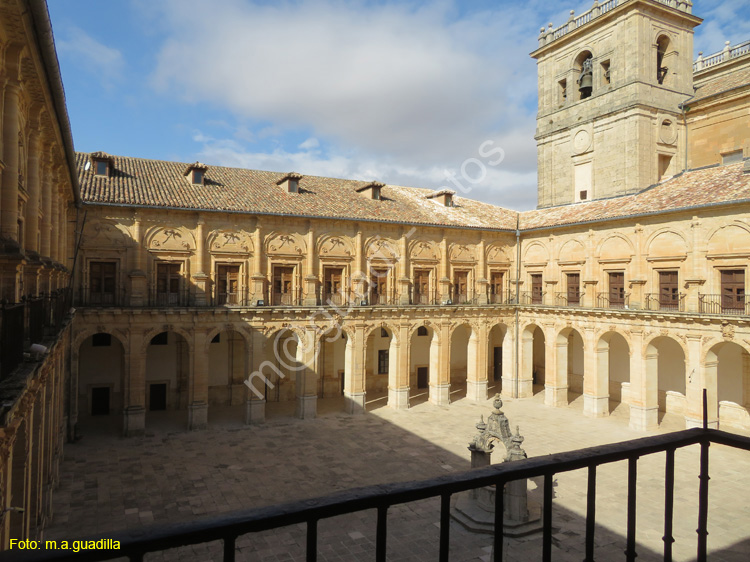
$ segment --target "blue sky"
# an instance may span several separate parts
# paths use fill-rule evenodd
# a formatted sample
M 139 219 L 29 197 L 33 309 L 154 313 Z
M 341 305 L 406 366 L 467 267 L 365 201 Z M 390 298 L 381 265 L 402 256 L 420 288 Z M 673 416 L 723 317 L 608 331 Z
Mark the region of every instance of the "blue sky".
M 534 208 L 536 201 L 536 152 L 534 139 L 536 103 L 536 64 L 527 54 L 536 48 L 539 28 L 549 22 L 561 25 L 572 8 L 581 14 L 592 2 L 478 0 L 470 1 L 299 0 L 295 1 L 201 0 L 49 0 L 76 150 L 131 156 L 300 173 L 382 181 L 387 183 L 432 188 L 451 186 L 462 195 L 516 209 Z M 727 39 L 733 44 L 750 40 L 750 5 L 739 0 L 695 0 L 694 13 L 707 20 L 696 31 L 695 52 L 719 52 Z M 460 188 L 446 176 L 453 173 Z

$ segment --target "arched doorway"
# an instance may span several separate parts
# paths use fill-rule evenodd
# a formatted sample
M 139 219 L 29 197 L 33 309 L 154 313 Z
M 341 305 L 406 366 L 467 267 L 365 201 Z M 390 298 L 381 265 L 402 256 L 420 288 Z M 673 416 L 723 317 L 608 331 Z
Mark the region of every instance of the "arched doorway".
M 397 359 L 396 355 L 394 330 L 389 326 L 380 326 L 371 330 L 365 340 L 365 375 L 366 411 L 387 405 L 389 382 L 391 375 L 395 373 Z
M 504 369 L 511 369 L 511 364 L 505 364 L 503 359 L 505 338 L 507 331 L 507 327 L 503 324 L 496 324 L 490 330 L 488 334 L 487 343 L 488 347 L 487 352 L 487 368 L 488 394 L 491 396 L 502 391 L 502 381 L 504 374 Z
M 535 324 L 531 324 L 524 328 L 521 337 L 521 368 L 518 392 L 518 398 L 530 397 L 534 394 L 544 391 L 546 367 L 545 346 L 545 335 L 541 328 Z
M 147 419 L 166 421 L 166 411 L 187 410 L 189 398 L 190 351 L 188 342 L 181 334 L 170 331 L 157 334 L 151 338 L 146 351 L 146 364 L 145 383 Z
M 78 378 L 78 393 L 79 419 L 84 420 L 91 416 L 108 416 L 120 426 L 124 404 L 124 391 L 125 355 L 123 343 L 116 337 L 108 333 L 102 332 L 92 335 L 84 340 L 79 347 Z
M 651 341 L 647 348 L 646 355 L 646 375 L 649 392 L 655 392 L 660 418 L 665 414 L 671 414 L 684 415 L 686 410 L 686 380 L 685 355 L 681 346 L 674 340 L 666 336 L 660 336 Z
M 717 388 L 715 393 L 719 426 L 727 426 L 750 430 L 750 354 L 741 346 L 733 342 L 723 342 L 712 347 L 707 354 L 705 364 L 705 378 L 710 397 L 712 387 Z M 715 417 L 709 411 L 709 420 Z
M 320 371 L 318 393 L 318 398 L 331 398 L 343 396 L 344 394 L 346 359 L 346 350 L 348 338 L 347 333 L 337 327 L 322 335 L 320 350 Z
M 584 353 L 582 336 L 576 329 L 566 328 L 557 334 L 555 345 L 555 361 L 554 370 L 549 372 L 555 376 L 546 377 L 545 386 L 545 404 L 553 406 L 564 406 L 584 393 L 584 363 L 583 359 Z
M 476 352 L 475 345 L 471 346 L 471 351 L 469 344 L 473 334 L 471 327 L 467 324 L 462 324 L 454 329 L 451 335 L 449 369 L 450 394 L 451 402 L 466 397 L 467 389 L 467 383 L 469 364 L 473 363 L 472 368 L 476 368 Z
M 244 418 L 246 402 L 249 396 L 247 387 L 244 383 L 248 376 L 248 345 L 244 337 L 240 332 L 232 330 L 224 330 L 216 333 L 209 334 L 210 340 L 207 345 L 208 363 L 207 383 L 208 387 L 208 420 L 213 423 L 224 421 L 231 423 Z M 239 408 L 242 414 L 238 414 L 235 408 Z
M 433 342 L 436 336 L 434 329 L 430 327 L 422 325 L 417 328 L 411 335 L 409 343 L 410 348 L 409 373 L 410 399 L 410 406 L 425 402 L 429 399 L 429 392 L 430 382 L 433 375 L 433 368 L 431 359 L 431 355 L 433 347 Z
M 630 398 L 630 352 L 628 344 L 623 336 L 615 332 L 608 332 L 598 340 L 596 348 L 596 368 L 595 379 L 590 386 L 591 392 L 591 399 L 586 411 L 589 415 L 598 416 L 605 416 L 612 412 L 621 404 L 629 404 Z

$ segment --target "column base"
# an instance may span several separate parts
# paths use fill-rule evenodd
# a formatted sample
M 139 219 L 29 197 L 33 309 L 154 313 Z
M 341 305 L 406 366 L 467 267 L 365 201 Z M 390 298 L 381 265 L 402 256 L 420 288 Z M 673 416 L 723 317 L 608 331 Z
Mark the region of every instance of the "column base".
M 568 405 L 568 387 L 556 387 L 548 385 L 545 385 L 545 397 L 544 401 L 545 405 L 555 407 L 564 407 Z
M 264 423 L 265 419 L 265 412 L 266 400 L 246 400 L 246 410 L 245 421 L 246 425 L 255 425 Z
M 127 437 L 140 436 L 144 435 L 145 431 L 145 408 L 141 406 L 129 406 L 123 412 L 123 436 Z
M 450 384 L 430 385 L 429 388 L 429 402 L 439 406 L 448 406 L 450 403 Z
M 501 394 L 504 399 L 510 399 L 515 398 L 515 379 L 502 377 L 501 380 Z
M 487 400 L 488 396 L 488 381 L 467 381 L 467 398 L 474 402 L 482 402 Z
M 356 393 L 352 393 L 344 392 L 345 400 L 345 411 L 350 414 L 355 415 L 363 414 L 366 412 L 365 401 L 366 392 Z
M 316 394 L 311 396 L 297 396 L 295 416 L 300 419 L 313 419 L 316 417 L 317 409 L 317 398 Z
M 388 388 L 388 406 L 395 409 L 409 409 L 409 387 L 405 388 L 397 389 Z
M 609 415 L 609 396 L 595 396 L 584 394 L 583 410 L 584 415 L 590 417 L 605 417 Z
M 685 421 L 686 429 L 697 428 L 703 428 L 703 422 L 702 418 L 693 418 L 686 416 Z M 719 424 L 718 420 L 708 420 L 707 425 L 709 429 L 719 429 Z
M 188 430 L 202 430 L 207 428 L 207 419 L 208 405 L 205 403 L 195 403 L 188 406 Z
M 520 379 L 518 386 L 518 398 L 529 398 L 533 397 L 533 379 Z
M 658 428 L 658 407 L 646 408 L 630 404 L 630 413 L 629 428 L 640 431 L 650 431 Z

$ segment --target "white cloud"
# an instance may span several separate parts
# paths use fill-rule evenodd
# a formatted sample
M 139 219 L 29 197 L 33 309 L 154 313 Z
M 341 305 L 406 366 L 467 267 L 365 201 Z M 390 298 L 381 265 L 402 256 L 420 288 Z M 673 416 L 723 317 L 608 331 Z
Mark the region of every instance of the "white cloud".
M 317 138 L 312 137 L 305 140 L 305 141 L 298 145 L 298 148 L 302 149 L 306 149 L 317 148 L 320 144 Z
M 65 27 L 63 37 L 56 39 L 56 46 L 61 55 L 70 57 L 77 65 L 84 68 L 90 73 L 98 77 L 104 87 L 111 87 L 122 78 L 125 64 L 122 53 L 118 50 L 107 46 L 101 43 L 76 26 Z

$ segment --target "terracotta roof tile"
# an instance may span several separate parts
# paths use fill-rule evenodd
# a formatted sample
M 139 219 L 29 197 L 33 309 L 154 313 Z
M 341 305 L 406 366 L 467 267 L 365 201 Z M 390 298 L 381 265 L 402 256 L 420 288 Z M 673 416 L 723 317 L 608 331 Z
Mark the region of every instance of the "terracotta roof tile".
M 731 72 L 727 72 L 701 82 L 700 79 L 697 79 L 698 84 L 695 89 L 695 97 L 692 103 L 700 99 L 704 99 L 713 95 L 745 85 L 750 85 L 750 64 L 743 68 L 737 69 Z

